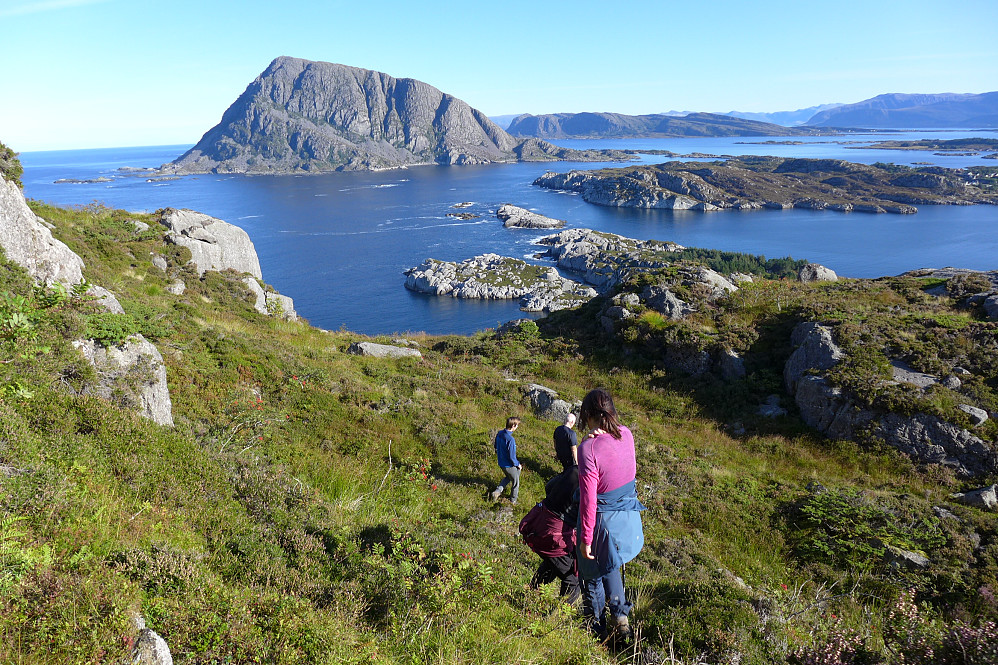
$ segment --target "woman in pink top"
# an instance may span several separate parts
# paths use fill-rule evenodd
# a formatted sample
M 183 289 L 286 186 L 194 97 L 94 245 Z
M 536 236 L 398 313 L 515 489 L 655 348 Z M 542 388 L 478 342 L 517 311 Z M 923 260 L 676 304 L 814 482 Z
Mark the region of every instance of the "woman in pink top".
M 627 616 L 633 604 L 626 600 L 621 566 L 636 556 L 643 546 L 643 532 L 639 513 L 646 508 L 638 501 L 635 490 L 636 463 L 633 437 L 628 429 L 620 423 L 610 394 L 604 389 L 598 388 L 588 393 L 583 400 L 579 419 L 583 430 L 589 430 L 589 434 L 578 447 L 580 508 L 578 541 L 580 573 L 584 603 L 584 614 L 590 622 L 593 633 L 601 638 L 606 637 L 605 611 L 609 608 L 618 634 L 628 640 L 632 635 Z

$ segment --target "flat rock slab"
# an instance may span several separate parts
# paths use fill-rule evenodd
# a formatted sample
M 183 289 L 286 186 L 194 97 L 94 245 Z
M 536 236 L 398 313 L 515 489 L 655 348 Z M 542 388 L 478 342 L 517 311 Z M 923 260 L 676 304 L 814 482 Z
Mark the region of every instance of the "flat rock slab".
M 401 347 L 379 344 L 368 342 L 355 342 L 350 345 L 347 352 L 354 355 L 358 355 L 382 358 L 404 358 L 409 357 L 422 358 L 422 354 L 417 349 L 406 347 Z

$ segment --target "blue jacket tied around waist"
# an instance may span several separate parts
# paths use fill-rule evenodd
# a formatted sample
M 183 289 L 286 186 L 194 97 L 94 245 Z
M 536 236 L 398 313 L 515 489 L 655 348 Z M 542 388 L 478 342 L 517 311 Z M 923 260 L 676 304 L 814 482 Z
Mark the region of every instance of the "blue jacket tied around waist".
M 580 551 L 577 558 L 580 576 L 586 579 L 595 579 L 603 576 L 636 557 L 643 547 L 644 540 L 640 512 L 647 509 L 637 498 L 634 480 L 614 490 L 597 495 L 597 510 L 593 541 L 591 550 L 594 560 L 586 559 Z M 581 532 L 577 542 L 582 545 Z

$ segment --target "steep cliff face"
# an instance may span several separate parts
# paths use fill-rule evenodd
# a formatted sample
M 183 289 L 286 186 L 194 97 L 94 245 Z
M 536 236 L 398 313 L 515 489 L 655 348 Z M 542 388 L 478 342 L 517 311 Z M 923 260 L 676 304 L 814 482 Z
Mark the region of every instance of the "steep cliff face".
M 515 161 L 513 150 L 518 142 L 481 113 L 464 102 L 425 83 L 411 79 L 396 79 L 384 73 L 342 65 L 280 56 L 255 80 L 224 114 L 220 123 L 206 133 L 198 144 L 167 167 L 178 172 L 286 172 L 296 170 L 320 171 L 389 168 L 422 163 L 463 164 Z

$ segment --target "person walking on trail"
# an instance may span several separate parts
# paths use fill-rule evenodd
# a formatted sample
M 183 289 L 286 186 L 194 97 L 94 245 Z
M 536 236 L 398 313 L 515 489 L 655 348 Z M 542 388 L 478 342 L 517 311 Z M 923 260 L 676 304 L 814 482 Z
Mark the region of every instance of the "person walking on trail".
M 575 552 L 578 509 L 576 494 L 578 486 L 577 467 L 573 466 L 550 479 L 545 486 L 545 498 L 527 513 L 519 525 L 519 531 L 528 547 L 541 557 L 541 561 L 530 583 L 530 587 L 534 589 L 557 579 L 561 580 L 560 596 L 567 602 L 575 604 L 580 596 L 578 572 Z
M 564 423 L 556 428 L 553 435 L 556 455 L 565 470 L 573 466 L 577 465 L 577 438 L 576 433 L 572 429 L 576 422 L 576 417 L 574 413 L 569 412 L 566 417 Z
M 583 400 L 579 418 L 583 431 L 589 431 L 578 447 L 579 477 L 579 499 L 578 560 L 583 599 L 583 613 L 593 634 L 602 640 L 607 637 L 606 610 L 611 615 L 613 628 L 620 638 L 629 641 L 633 636 L 628 617 L 633 604 L 626 599 L 622 566 L 639 554 L 644 542 L 640 513 L 645 508 L 637 498 L 635 486 L 636 466 L 634 439 L 629 429 L 621 424 L 608 391 L 598 388 L 587 394 Z
M 507 419 L 506 428 L 500 431 L 495 438 L 495 448 L 499 467 L 503 470 L 505 477 L 490 494 L 491 501 L 497 501 L 504 491 L 508 484 L 510 487 L 510 502 L 515 505 L 518 499 L 519 485 L 519 479 L 522 466 L 516 455 L 516 446 L 513 432 L 519 427 L 520 419 L 514 416 Z

